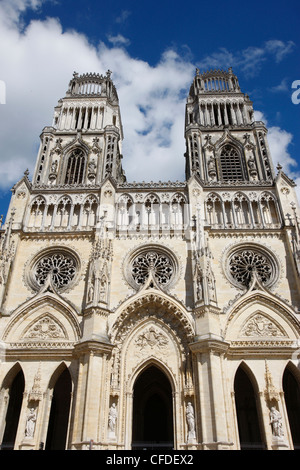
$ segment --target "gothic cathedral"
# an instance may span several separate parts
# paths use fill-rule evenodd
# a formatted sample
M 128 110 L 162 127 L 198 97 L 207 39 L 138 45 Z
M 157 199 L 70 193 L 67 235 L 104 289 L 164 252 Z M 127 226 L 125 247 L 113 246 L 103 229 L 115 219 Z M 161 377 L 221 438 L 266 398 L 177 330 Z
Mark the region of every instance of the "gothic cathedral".
M 20 450 L 56 449 L 135 450 L 300 449 L 300 213 L 294 183 L 279 166 L 274 169 L 267 141 L 267 130 L 263 122 L 255 121 L 252 102 L 240 89 L 237 76 L 229 70 L 196 71 L 186 102 L 185 121 L 185 182 L 127 182 L 122 165 L 123 132 L 118 95 L 109 71 L 104 75 L 74 73 L 65 96 L 55 106 L 53 124 L 43 129 L 35 170 L 31 182 L 27 173 L 14 187 L 6 220 L 0 231 L 0 436 L 1 448 Z

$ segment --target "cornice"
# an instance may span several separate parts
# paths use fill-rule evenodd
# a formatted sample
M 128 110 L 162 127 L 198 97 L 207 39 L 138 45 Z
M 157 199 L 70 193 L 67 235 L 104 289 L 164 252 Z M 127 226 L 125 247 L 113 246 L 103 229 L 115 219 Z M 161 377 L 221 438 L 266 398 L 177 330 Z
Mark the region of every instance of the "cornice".
M 268 340 L 255 339 L 253 340 L 239 340 L 230 342 L 230 346 L 227 353 L 228 356 L 241 356 L 249 358 L 250 356 L 261 357 L 271 356 L 292 358 L 290 357 L 295 351 L 299 350 L 299 346 L 296 341 L 292 340 Z
M 112 351 L 115 346 L 113 344 L 94 340 L 86 340 L 88 341 L 83 341 L 76 344 L 74 348 L 74 356 L 77 357 L 81 356 L 85 354 L 89 354 L 100 355 L 105 354 L 109 355 Z
M 196 340 L 188 345 L 193 353 L 199 353 L 210 352 L 220 354 L 225 354 L 228 350 L 231 344 L 220 337 L 215 337 L 212 335 L 208 335 L 205 337 L 199 337 L 195 339 Z

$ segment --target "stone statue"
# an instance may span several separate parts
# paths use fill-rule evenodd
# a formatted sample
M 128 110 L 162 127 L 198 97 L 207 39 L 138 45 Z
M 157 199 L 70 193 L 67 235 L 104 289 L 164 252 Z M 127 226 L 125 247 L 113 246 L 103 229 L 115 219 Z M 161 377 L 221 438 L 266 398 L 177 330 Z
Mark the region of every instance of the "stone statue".
M 34 434 L 36 422 L 36 410 L 33 408 L 31 408 L 28 414 L 26 424 L 25 433 L 25 437 L 30 438 L 31 438 L 35 435 Z
M 195 423 L 194 410 L 193 406 L 191 402 L 188 402 L 186 409 L 186 418 L 188 426 L 188 434 L 187 438 L 188 442 L 195 439 L 196 438 L 195 429 Z
M 94 298 L 94 285 L 91 283 L 89 287 L 88 294 L 88 302 L 92 302 Z
M 56 173 L 58 164 L 57 161 L 58 160 L 56 160 L 52 162 L 51 167 L 51 171 L 52 173 Z
M 113 403 L 110 408 L 108 418 L 108 422 L 109 436 L 111 437 L 115 437 L 116 424 L 117 418 L 117 412 L 116 405 L 117 404 Z
M 283 432 L 282 425 L 282 418 L 280 413 L 275 407 L 271 407 L 270 414 L 270 423 L 272 428 L 272 432 L 273 436 L 279 438 L 277 437 L 282 438 L 284 434 Z

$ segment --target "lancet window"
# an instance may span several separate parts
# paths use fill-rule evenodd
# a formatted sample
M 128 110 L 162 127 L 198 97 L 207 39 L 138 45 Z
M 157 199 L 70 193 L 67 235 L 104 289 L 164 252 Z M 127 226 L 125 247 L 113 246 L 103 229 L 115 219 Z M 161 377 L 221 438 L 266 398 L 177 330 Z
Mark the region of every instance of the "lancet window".
M 248 198 L 244 195 L 240 193 L 234 197 L 233 202 L 234 215 L 235 219 L 236 225 L 241 227 L 250 228 L 252 225 L 251 215 L 250 208 L 250 204 Z
M 98 206 L 96 197 L 92 195 L 86 199 L 83 208 L 82 226 L 91 227 L 95 226 L 96 221 L 97 209 Z
M 72 201 L 68 196 L 63 196 L 60 200 L 57 206 L 56 212 L 56 216 L 54 222 L 54 226 L 57 227 L 68 227 L 69 223 Z
M 240 152 L 234 147 L 228 144 L 227 144 L 222 147 L 220 154 L 220 158 L 221 178 L 226 181 L 230 181 L 243 180 L 244 178 L 241 157 Z
M 98 201 L 96 196 L 91 194 L 84 200 L 77 197 L 75 203 L 70 196 L 66 195 L 63 196 L 55 202 L 51 201 L 48 204 L 42 196 L 37 196 L 33 201 L 29 209 L 26 221 L 25 222 L 25 230 L 53 231 L 77 229 L 81 229 L 85 230 L 90 229 L 95 226 L 98 208 Z
M 118 218 L 117 222 L 119 226 L 124 227 L 128 226 L 132 222 L 133 216 L 132 210 L 133 208 L 133 203 L 132 199 L 128 194 L 127 196 L 126 194 L 121 196 L 119 200 L 118 207 Z
M 113 167 L 114 158 L 116 142 L 116 138 L 112 137 L 113 136 L 108 136 L 106 153 L 105 172 L 105 177 L 112 173 Z
M 31 227 L 35 227 L 40 228 L 42 223 L 43 217 L 45 211 L 46 203 L 45 199 L 41 196 L 37 196 L 32 203 L 30 211 L 29 224 L 27 224 Z
M 276 200 L 275 199 L 272 194 L 266 192 L 261 195 L 260 200 L 260 204 L 262 212 L 263 222 L 266 227 L 271 226 L 278 225 L 280 222 L 280 218 L 279 211 Z
M 200 125 L 207 126 L 221 126 L 228 125 L 232 126 L 248 124 L 249 120 L 246 115 L 245 108 L 243 103 L 238 101 L 233 102 L 217 101 L 212 102 L 208 101 L 206 102 L 201 102 L 199 106 L 199 117 Z
M 223 211 L 222 200 L 218 195 L 212 194 L 207 198 L 206 205 L 206 207 L 208 223 L 212 226 L 224 227 L 224 218 Z
M 135 229 L 139 230 L 148 229 L 173 229 L 182 228 L 186 222 L 186 216 L 185 211 L 186 203 L 186 199 L 183 194 L 177 193 L 170 197 L 165 195 L 163 202 L 158 195 L 153 192 L 142 198 L 139 194 L 135 203 L 130 195 L 124 194 L 120 197 L 118 202 L 117 225 L 119 230 Z
M 207 197 L 205 203 L 205 210 L 207 223 L 215 228 L 279 228 L 281 221 L 279 210 L 275 199 L 272 194 L 265 192 L 259 197 L 253 194 L 250 197 L 240 192 L 230 196 L 229 193 L 220 194 L 210 193 Z
M 68 158 L 65 179 L 65 184 L 81 184 L 83 181 L 86 159 L 85 155 L 82 149 L 74 149 Z

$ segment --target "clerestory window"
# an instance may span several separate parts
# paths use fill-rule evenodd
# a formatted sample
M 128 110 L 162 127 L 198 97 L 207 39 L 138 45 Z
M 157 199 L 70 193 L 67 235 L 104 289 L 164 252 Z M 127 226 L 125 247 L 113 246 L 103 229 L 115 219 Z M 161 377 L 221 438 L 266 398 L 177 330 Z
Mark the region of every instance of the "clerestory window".
M 85 165 L 85 156 L 84 152 L 80 149 L 75 149 L 68 158 L 66 173 L 65 180 L 65 184 L 82 184 L 83 180 Z

